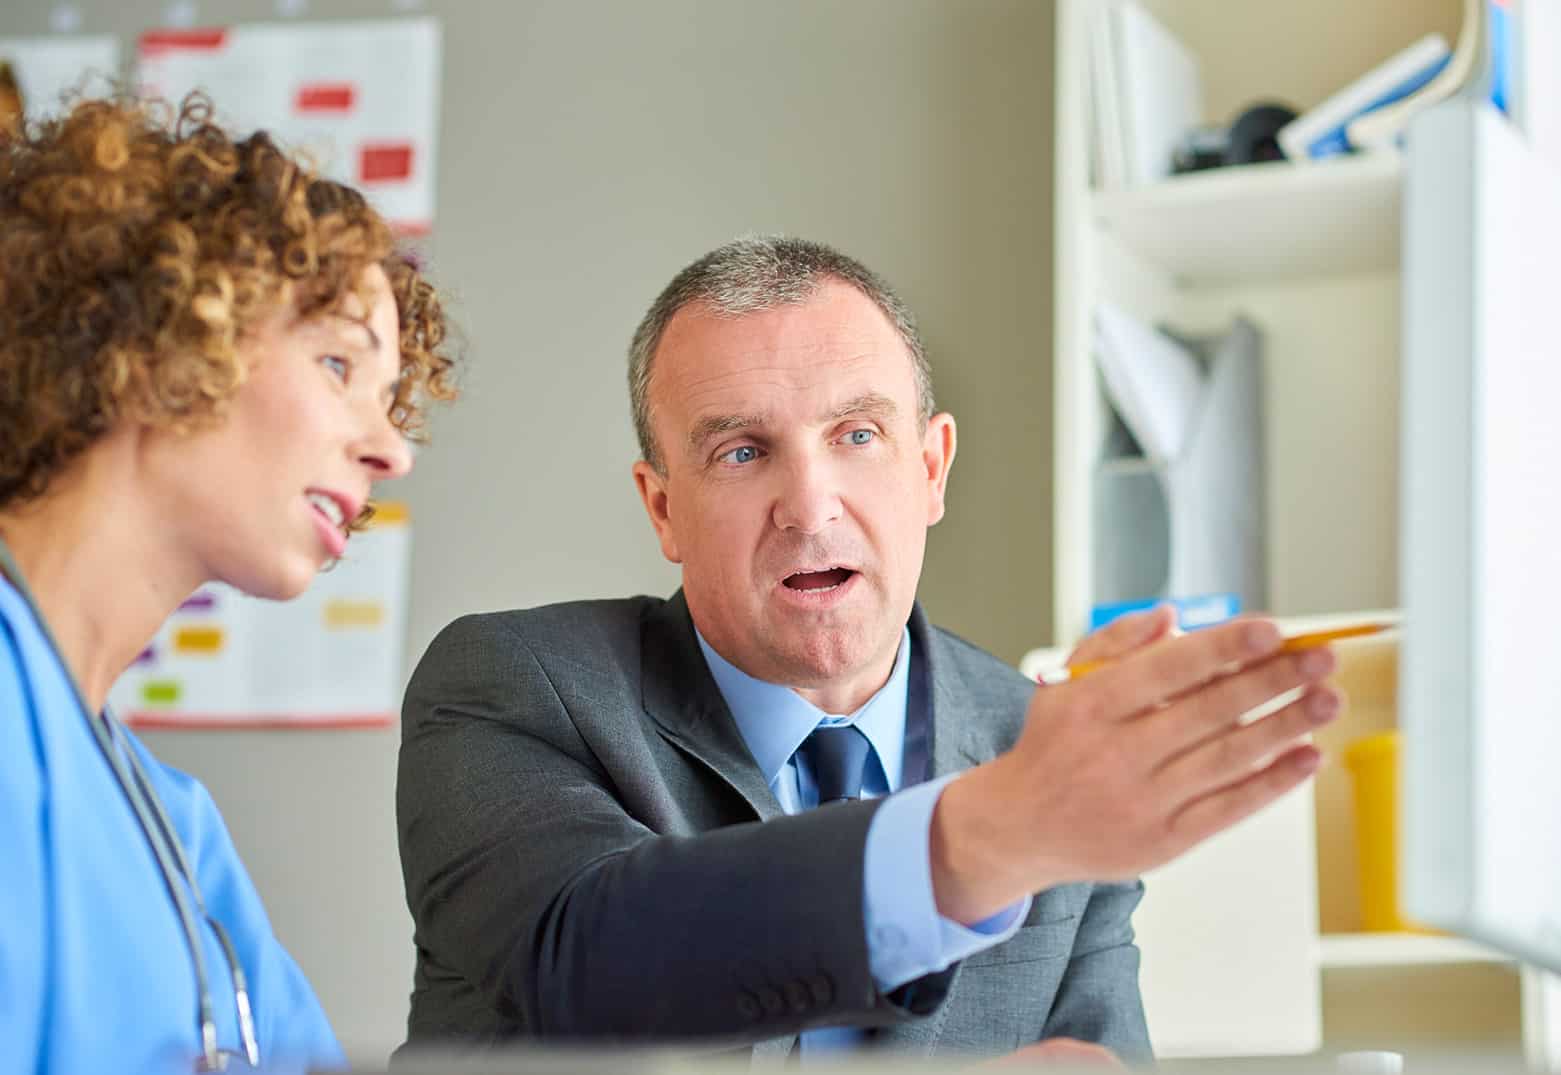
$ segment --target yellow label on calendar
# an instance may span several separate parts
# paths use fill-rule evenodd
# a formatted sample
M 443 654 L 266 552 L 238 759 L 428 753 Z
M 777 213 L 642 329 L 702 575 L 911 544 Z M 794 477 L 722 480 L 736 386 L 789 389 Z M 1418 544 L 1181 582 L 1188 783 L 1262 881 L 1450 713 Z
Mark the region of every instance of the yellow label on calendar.
M 361 629 L 379 627 L 384 623 L 386 611 L 384 605 L 376 601 L 358 601 L 336 600 L 327 603 L 323 608 L 325 627 L 334 630 Z
M 217 626 L 187 626 L 176 629 L 173 640 L 175 652 L 183 654 L 215 654 L 221 651 L 225 643 L 225 634 L 222 628 Z

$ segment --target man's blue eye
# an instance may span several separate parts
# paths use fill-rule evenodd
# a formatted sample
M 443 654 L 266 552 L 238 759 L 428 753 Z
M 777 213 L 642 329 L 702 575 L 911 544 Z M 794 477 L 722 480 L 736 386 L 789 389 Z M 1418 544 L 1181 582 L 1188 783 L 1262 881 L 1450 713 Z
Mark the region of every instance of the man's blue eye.
M 345 359 L 334 355 L 323 355 L 320 360 L 322 364 L 344 382 L 348 380 L 350 365 Z
M 851 444 L 859 446 L 868 444 L 873 439 L 875 435 L 873 431 L 868 429 L 859 429 L 851 431 L 848 435 L 848 438 Z
M 722 458 L 734 463 L 743 464 L 753 461 L 757 456 L 757 449 L 752 446 L 741 446 L 726 453 Z

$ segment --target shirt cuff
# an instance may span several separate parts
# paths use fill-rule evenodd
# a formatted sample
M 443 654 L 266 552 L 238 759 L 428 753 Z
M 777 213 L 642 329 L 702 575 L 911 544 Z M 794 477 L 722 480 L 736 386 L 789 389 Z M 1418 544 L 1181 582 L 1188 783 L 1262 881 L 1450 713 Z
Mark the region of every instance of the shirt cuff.
M 864 908 L 871 973 L 880 992 L 889 992 L 1008 939 L 1016 932 L 1032 902 L 1028 896 L 969 928 L 938 913 L 933 892 L 930 859 L 930 828 L 933 811 L 944 787 L 959 774 L 952 774 L 888 796 L 876 812 L 868 830 L 864 866 Z

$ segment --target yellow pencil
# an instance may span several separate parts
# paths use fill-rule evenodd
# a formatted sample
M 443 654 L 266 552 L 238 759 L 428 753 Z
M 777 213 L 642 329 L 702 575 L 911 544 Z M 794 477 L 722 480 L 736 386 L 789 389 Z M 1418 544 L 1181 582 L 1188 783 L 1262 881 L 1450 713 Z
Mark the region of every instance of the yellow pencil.
M 1279 653 L 1291 653 L 1346 639 L 1368 636 L 1392 629 L 1398 625 L 1391 622 L 1382 621 L 1357 624 L 1333 629 L 1302 633 L 1284 639 L 1279 649 Z M 1053 684 L 1084 676 L 1115 662 L 1111 660 L 1090 660 L 1066 667 L 1055 672 L 1048 672 L 1042 678 L 1042 682 Z

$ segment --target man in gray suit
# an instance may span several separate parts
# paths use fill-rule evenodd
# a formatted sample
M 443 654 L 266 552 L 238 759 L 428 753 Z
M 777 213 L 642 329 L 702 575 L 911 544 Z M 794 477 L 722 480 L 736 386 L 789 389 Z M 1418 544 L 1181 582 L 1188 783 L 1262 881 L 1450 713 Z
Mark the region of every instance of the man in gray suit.
M 1337 712 L 1329 651 L 1283 656 L 1274 623 L 1250 619 L 1175 638 L 1165 611 L 1124 619 L 1084 642 L 1074 659 L 1111 663 L 1098 673 L 1039 690 L 993 657 L 930 624 L 915 599 L 927 528 L 939 520 L 956 443 L 953 417 L 935 411 L 926 359 L 909 311 L 875 274 L 830 248 L 793 239 L 743 239 L 684 269 L 650 308 L 631 345 L 630 389 L 642 454 L 633 476 L 665 556 L 682 567 L 683 587 L 673 598 L 585 602 L 459 619 L 439 635 L 419 665 L 406 695 L 398 788 L 399 845 L 418 951 L 410 1039 L 711 1043 L 769 1054 L 892 1047 L 917 1053 L 1149 1056 L 1130 916 L 1141 895 L 1136 876 L 1258 809 L 1308 777 L 1319 757 L 1303 737 Z M 1293 687 L 1301 699 L 1267 720 L 1243 725 L 1241 714 Z

